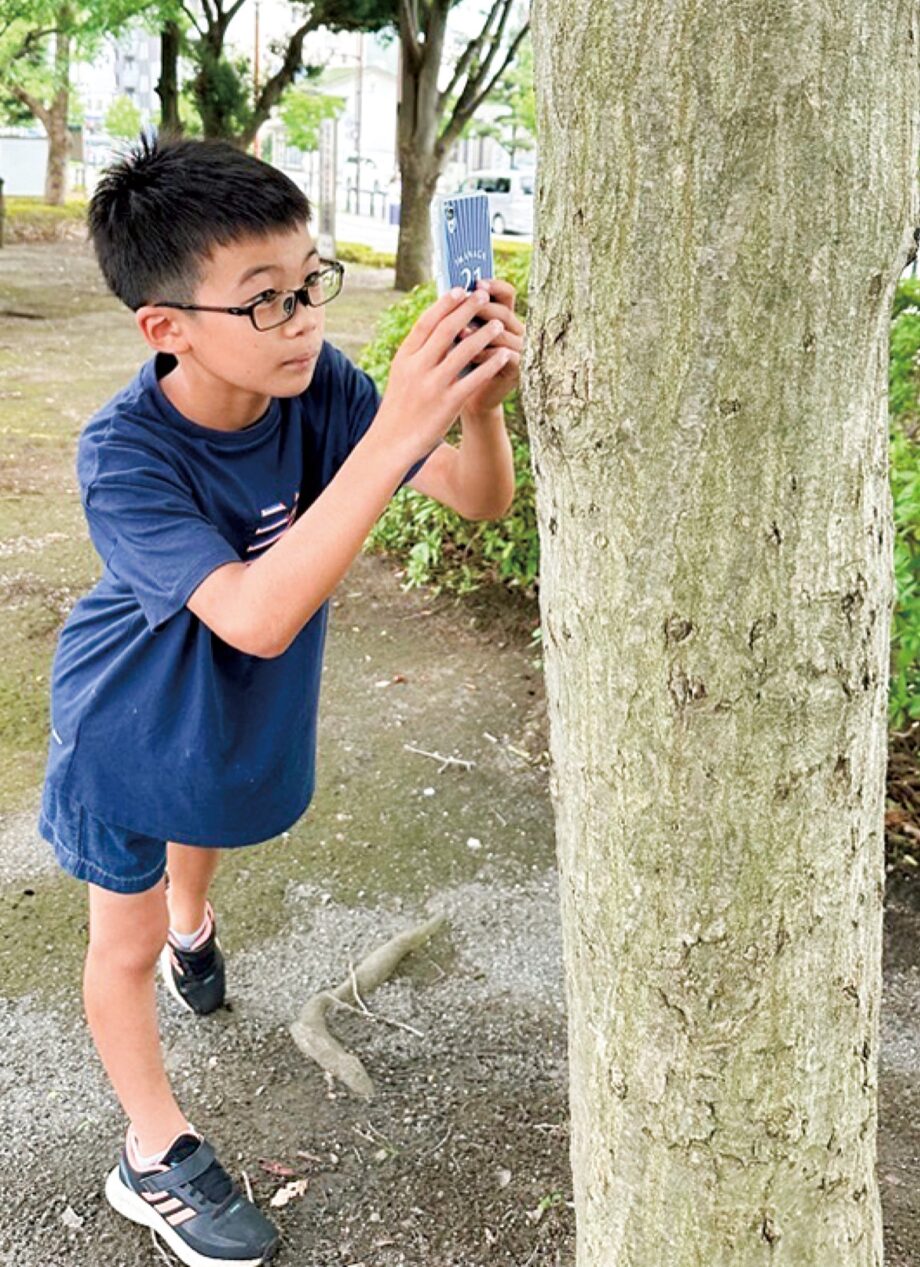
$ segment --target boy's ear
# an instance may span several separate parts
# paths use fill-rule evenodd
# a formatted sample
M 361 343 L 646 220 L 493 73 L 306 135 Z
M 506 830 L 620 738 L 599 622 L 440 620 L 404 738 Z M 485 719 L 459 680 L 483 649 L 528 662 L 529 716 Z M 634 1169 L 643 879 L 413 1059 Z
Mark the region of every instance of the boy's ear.
M 179 354 L 189 351 L 190 344 L 176 310 L 150 305 L 146 305 L 136 310 L 135 317 L 140 333 L 153 351 Z

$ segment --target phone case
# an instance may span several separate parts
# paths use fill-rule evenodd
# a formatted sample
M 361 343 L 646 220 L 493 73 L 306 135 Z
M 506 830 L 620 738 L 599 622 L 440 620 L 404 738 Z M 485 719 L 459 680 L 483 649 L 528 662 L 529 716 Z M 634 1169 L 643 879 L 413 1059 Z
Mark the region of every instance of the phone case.
M 494 277 L 494 269 L 488 195 L 479 191 L 437 196 L 432 200 L 431 215 L 432 236 L 434 244 L 435 272 L 439 296 L 456 285 L 473 292 L 478 280 Z

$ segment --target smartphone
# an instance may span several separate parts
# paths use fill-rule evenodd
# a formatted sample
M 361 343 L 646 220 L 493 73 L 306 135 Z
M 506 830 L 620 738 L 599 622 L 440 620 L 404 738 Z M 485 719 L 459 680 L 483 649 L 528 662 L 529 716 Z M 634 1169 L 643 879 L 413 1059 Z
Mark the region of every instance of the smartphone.
M 439 297 L 457 285 L 470 292 L 475 291 L 477 282 L 494 277 L 494 268 L 488 195 L 481 192 L 434 196 L 431 208 L 431 224 L 434 247 L 435 273 Z M 480 318 L 473 318 L 471 325 L 480 328 L 484 323 Z M 460 372 L 460 378 L 470 373 L 473 367 L 469 366 Z
M 434 244 L 435 272 L 439 296 L 455 286 L 461 286 L 469 292 L 475 291 L 477 281 L 494 277 L 494 268 L 488 194 L 480 192 L 435 196 L 432 202 L 431 213 L 432 236 Z

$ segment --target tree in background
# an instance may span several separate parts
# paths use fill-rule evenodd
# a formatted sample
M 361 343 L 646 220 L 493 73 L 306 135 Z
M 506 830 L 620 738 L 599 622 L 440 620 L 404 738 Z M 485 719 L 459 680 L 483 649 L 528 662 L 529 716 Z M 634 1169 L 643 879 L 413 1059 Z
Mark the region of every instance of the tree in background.
M 190 88 L 205 136 L 226 138 L 244 147 L 251 145 L 258 130 L 288 88 L 309 76 L 312 68 L 303 65 L 303 44 L 308 33 L 316 28 L 371 33 L 388 29 L 398 33 L 401 51 L 401 70 L 398 151 L 402 193 L 402 211 L 397 258 L 397 287 L 406 290 L 431 276 L 431 247 L 428 217 L 432 195 L 450 150 L 482 104 L 502 83 L 523 129 L 528 116 L 526 78 L 518 85 L 507 77 L 528 30 L 527 17 L 518 17 L 521 0 L 493 0 L 476 35 L 464 43 L 453 67 L 444 67 L 448 15 L 458 0 L 316 0 L 306 9 L 295 7 L 301 18 L 286 41 L 276 42 L 269 54 L 267 79 L 257 87 L 253 82 L 252 68 L 246 59 L 230 60 L 225 49 L 228 26 L 247 0 L 210 0 L 202 5 L 165 0 L 161 13 L 172 18 L 159 86 L 164 120 L 171 119 L 173 130 L 181 126 L 177 66 L 181 43 L 196 67 Z M 447 83 L 438 87 L 445 71 Z
M 439 89 L 448 16 L 455 0 L 398 0 L 398 27 L 401 49 L 401 89 L 398 128 L 398 151 L 401 181 L 401 218 L 396 267 L 396 287 L 405 291 L 431 278 L 430 203 L 451 147 L 510 68 L 530 26 L 526 18 L 512 24 L 518 8 L 517 0 L 493 0 L 479 31 L 463 48 L 444 87 Z
M 282 98 L 279 113 L 284 124 L 289 144 L 304 152 L 314 151 L 318 148 L 320 123 L 326 119 L 335 119 L 344 111 L 345 103 L 341 97 L 321 94 L 302 85 L 288 89 Z
M 44 201 L 60 205 L 66 197 L 66 176 L 69 151 L 68 123 L 71 104 L 70 71 L 72 60 L 92 58 L 105 35 L 116 32 L 145 7 L 148 0 L 97 0 L 84 4 L 71 0 L 0 0 L 0 78 L 8 94 L 21 104 L 44 128 L 48 138 L 48 154 Z
M 533 51 L 529 36 L 521 42 L 514 64 L 510 66 L 489 96 L 488 101 L 492 109 L 491 118 L 475 116 L 464 129 L 461 135 L 468 138 L 488 137 L 497 141 L 508 153 L 511 167 L 516 167 L 519 153 L 533 151 L 536 141 L 535 103 L 533 76 Z
M 889 638 L 893 585 L 886 404 L 887 345 L 892 296 L 917 217 L 918 5 L 860 0 L 762 6 L 759 0 L 674 0 L 651 11 L 645 0 L 535 0 L 533 19 L 541 155 L 525 381 L 541 542 L 541 599 L 566 971 L 578 1267 L 882 1267 L 882 1222 L 875 1174 Z
M 269 118 L 272 108 L 279 104 L 286 89 L 317 69 L 304 66 L 303 45 L 308 33 L 323 26 L 331 30 L 376 30 L 385 24 L 391 9 L 377 0 L 315 0 L 306 7 L 292 3 L 292 16 L 296 15 L 294 29 L 285 40 L 274 42 L 269 51 L 267 77 L 256 86 L 250 61 L 242 57 L 231 61 L 225 49 L 228 26 L 247 0 L 209 0 L 205 5 L 181 4 L 187 26 L 186 42 L 188 53 L 196 68 L 190 86 L 205 137 L 228 139 L 244 148 L 251 145 L 261 125 Z
M 105 130 L 112 137 L 129 140 L 137 138 L 141 127 L 141 113 L 135 103 L 127 96 L 121 96 L 113 100 L 106 113 L 105 120 Z

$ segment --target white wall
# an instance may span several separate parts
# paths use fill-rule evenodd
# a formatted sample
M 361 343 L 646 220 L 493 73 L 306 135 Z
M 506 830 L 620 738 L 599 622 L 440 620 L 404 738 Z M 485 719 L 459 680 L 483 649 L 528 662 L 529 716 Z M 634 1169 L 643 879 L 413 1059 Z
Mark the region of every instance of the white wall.
M 4 182 L 3 192 L 5 196 L 40 196 L 44 195 L 48 147 L 47 137 L 20 137 L 0 136 L 0 177 Z

